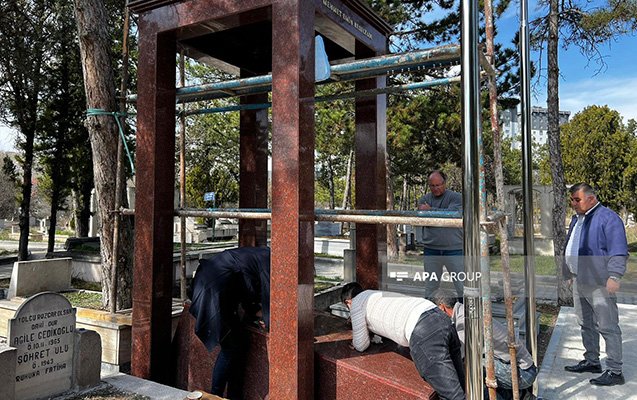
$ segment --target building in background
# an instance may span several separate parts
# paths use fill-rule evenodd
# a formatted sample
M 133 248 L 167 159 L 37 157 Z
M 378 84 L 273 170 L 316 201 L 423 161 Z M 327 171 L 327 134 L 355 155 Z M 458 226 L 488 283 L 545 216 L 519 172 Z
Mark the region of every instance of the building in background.
M 502 125 L 502 132 L 503 138 L 512 140 L 511 148 L 517 149 L 521 149 L 521 114 L 516 107 L 502 110 L 500 117 Z M 532 107 L 531 114 L 531 132 L 534 144 L 543 145 L 547 143 L 548 138 L 547 134 L 548 130 L 548 109 L 539 107 Z M 570 115 L 570 111 L 559 111 L 559 124 L 561 125 L 569 121 Z

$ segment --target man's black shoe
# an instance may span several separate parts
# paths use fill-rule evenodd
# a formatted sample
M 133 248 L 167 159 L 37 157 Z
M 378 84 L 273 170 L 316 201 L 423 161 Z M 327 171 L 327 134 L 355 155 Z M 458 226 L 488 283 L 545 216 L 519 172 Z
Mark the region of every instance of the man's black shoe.
M 570 366 L 565 366 L 564 368 L 566 371 L 580 373 L 585 372 L 602 373 L 601 364 L 594 364 L 586 360 L 581 360 L 578 364 Z
M 618 373 L 607 370 L 601 375 L 597 378 L 591 379 L 590 383 L 594 385 L 605 386 L 621 385 L 625 383 L 624 375 L 620 372 Z

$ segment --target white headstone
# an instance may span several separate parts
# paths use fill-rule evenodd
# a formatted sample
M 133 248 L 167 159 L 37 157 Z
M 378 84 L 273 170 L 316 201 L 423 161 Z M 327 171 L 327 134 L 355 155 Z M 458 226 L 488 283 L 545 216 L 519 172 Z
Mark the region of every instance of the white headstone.
M 76 319 L 76 311 L 65 297 L 56 293 L 44 292 L 31 297 L 23 303 L 17 310 L 14 318 L 9 321 L 8 337 L 10 346 L 17 349 L 15 387 L 15 398 L 26 400 L 46 397 L 63 392 L 70 389 L 72 384 L 74 334 Z

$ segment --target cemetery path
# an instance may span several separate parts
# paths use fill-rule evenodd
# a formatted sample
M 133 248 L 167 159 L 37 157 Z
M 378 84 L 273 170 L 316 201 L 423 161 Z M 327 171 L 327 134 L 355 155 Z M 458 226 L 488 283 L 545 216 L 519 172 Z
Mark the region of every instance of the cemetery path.
M 537 379 L 539 386 L 538 399 L 547 400 L 558 400 L 562 399 L 583 400 L 612 399 L 634 399 L 637 391 L 637 339 L 637 305 L 619 304 L 620 325 L 623 335 L 623 371 L 626 381 L 624 385 L 608 387 L 599 387 L 590 384 L 588 380 L 599 375 L 590 373 L 579 374 L 566 372 L 563 366 L 575 364 L 583 358 L 584 349 L 582 344 L 579 325 L 577 323 L 574 308 L 562 306 Z M 602 366 L 605 362 L 604 342 L 601 339 L 602 359 Z

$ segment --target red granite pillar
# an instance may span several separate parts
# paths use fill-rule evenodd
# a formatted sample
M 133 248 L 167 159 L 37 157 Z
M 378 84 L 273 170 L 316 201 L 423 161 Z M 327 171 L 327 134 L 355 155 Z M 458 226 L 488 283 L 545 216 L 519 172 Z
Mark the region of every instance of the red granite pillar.
M 172 35 L 153 33 L 151 23 L 142 14 L 139 24 L 139 49 L 137 121 L 135 247 L 134 272 L 132 343 L 132 375 L 164 383 L 170 383 L 172 376 L 170 342 L 172 279 L 173 275 L 172 244 L 174 204 L 175 116 L 175 65 L 176 55 L 175 40 Z
M 386 172 L 385 163 L 386 141 L 386 95 L 379 95 L 374 97 L 357 99 L 355 107 L 356 113 L 356 134 L 355 191 L 356 195 L 355 206 L 358 210 L 371 209 L 386 210 Z M 379 289 L 383 267 L 386 263 L 386 225 L 358 223 L 356 227 L 356 279 L 365 288 Z M 386 86 L 386 77 L 378 77 L 356 81 L 356 91 Z M 356 58 L 366 58 L 378 55 L 357 41 L 356 46 Z
M 268 148 L 268 130 L 269 126 L 267 109 L 261 110 L 244 110 L 240 112 L 240 187 L 239 208 L 267 208 L 268 172 L 267 152 Z M 239 221 L 239 246 L 265 246 L 267 242 L 267 220 L 251 220 L 245 219 Z M 255 104 L 268 102 L 268 94 L 259 94 L 240 98 L 241 104 Z
M 272 91 L 273 107 L 272 152 L 273 161 L 272 180 L 272 223 L 271 322 L 269 345 L 270 374 L 269 381 L 270 398 L 274 400 L 313 399 L 314 364 L 313 349 L 313 262 L 314 156 L 314 23 L 315 3 L 310 0 L 281 0 L 273 4 L 272 14 L 273 46 L 273 87 Z

